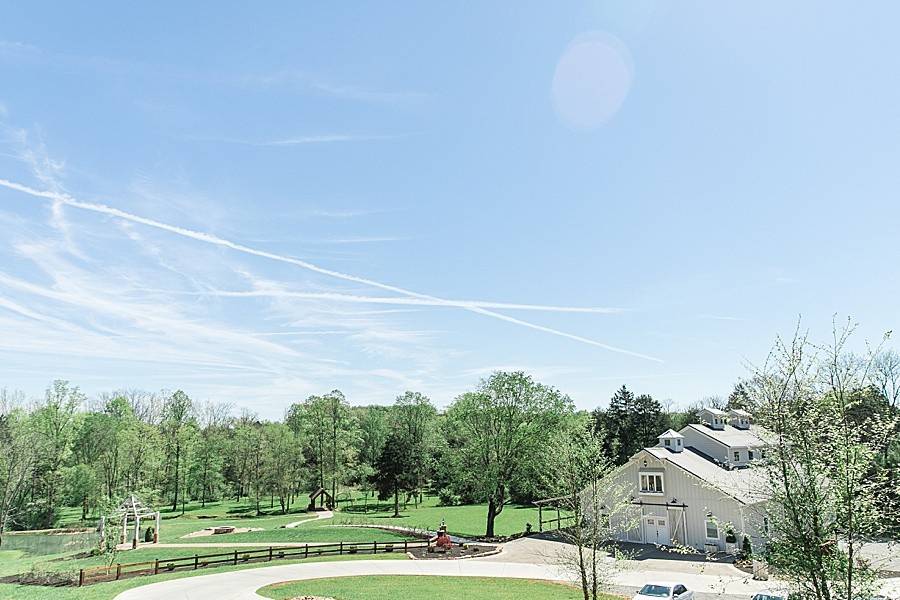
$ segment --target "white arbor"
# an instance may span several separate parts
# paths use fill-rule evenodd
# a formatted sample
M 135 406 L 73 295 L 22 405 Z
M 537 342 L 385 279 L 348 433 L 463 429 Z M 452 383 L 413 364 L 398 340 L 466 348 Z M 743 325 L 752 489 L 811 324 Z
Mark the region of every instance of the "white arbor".
M 140 540 L 141 519 L 154 519 L 155 523 L 153 538 L 153 543 L 158 543 L 160 523 L 160 512 L 146 506 L 132 494 L 108 517 L 114 522 L 121 522 L 121 534 L 119 543 L 126 543 L 128 536 L 129 526 L 133 524 L 132 548 L 136 548 Z M 101 517 L 100 528 L 101 547 L 105 540 L 105 523 L 106 517 Z

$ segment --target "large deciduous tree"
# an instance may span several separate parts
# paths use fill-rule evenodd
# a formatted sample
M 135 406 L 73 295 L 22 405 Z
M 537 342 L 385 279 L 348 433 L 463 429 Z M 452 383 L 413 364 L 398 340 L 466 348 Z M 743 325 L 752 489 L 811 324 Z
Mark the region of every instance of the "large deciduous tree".
M 8 529 L 15 525 L 34 466 L 38 459 L 37 436 L 27 413 L 21 408 L 6 402 L 8 396 L 6 390 L 0 390 L 0 537 Z
M 497 372 L 481 382 L 477 390 L 459 396 L 447 412 L 452 424 L 458 429 L 462 443 L 460 450 L 464 455 L 464 475 L 478 491 L 480 497 L 487 502 L 486 536 L 494 536 L 495 520 L 509 500 L 509 489 L 516 479 L 528 470 L 529 464 L 541 459 L 546 447 L 547 436 L 556 430 L 572 411 L 572 403 L 569 398 L 553 388 L 537 383 L 522 372 Z
M 62 481 L 62 468 L 72 452 L 72 441 L 76 431 L 77 419 L 77 411 L 86 399 L 77 386 L 73 387 L 66 381 L 56 379 L 46 391 L 45 398 L 31 417 L 36 431 L 39 448 L 39 458 L 37 469 L 41 476 L 45 494 L 46 507 L 35 507 L 35 514 L 39 516 L 38 521 L 32 524 L 49 527 L 53 525 L 57 508 L 57 493 Z
M 166 444 L 167 468 L 169 487 L 172 493 L 172 510 L 176 511 L 180 500 L 184 506 L 185 499 L 186 474 L 189 470 L 192 448 L 196 431 L 196 422 L 193 412 L 192 400 L 182 390 L 177 390 L 168 397 L 164 405 L 163 414 L 162 429 Z
M 403 446 L 410 454 L 409 460 L 410 476 L 413 482 L 411 492 L 415 492 L 417 504 L 419 500 L 419 495 L 428 475 L 429 451 L 429 439 L 432 434 L 437 412 L 428 397 L 418 392 L 407 391 L 397 398 L 392 408 L 392 427 L 395 437 L 403 438 Z
M 339 485 L 349 478 L 355 459 L 358 434 L 358 427 L 345 396 L 338 390 L 334 390 L 324 396 L 310 396 L 304 403 L 302 418 L 306 428 L 307 447 L 311 462 L 318 474 L 318 483 L 323 488 L 330 491 L 332 498 L 336 498 Z

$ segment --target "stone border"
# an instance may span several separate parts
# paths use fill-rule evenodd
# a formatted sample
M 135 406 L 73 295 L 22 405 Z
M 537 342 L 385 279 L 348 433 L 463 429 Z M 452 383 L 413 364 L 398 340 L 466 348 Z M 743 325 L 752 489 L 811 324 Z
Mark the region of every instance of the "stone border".
M 431 560 L 454 561 L 472 559 L 491 556 L 502 553 L 503 545 L 498 545 L 493 550 L 485 552 L 481 552 L 476 555 L 467 556 L 436 559 L 418 558 L 411 552 L 406 552 L 406 555 L 412 560 Z

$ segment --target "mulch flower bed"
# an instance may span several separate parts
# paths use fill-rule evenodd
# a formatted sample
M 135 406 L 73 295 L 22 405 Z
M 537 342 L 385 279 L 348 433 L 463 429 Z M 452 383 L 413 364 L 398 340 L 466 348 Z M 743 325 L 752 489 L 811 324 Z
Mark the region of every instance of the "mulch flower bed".
M 441 560 L 469 558 L 487 554 L 497 550 L 496 546 L 469 544 L 462 546 L 455 544 L 450 549 L 443 549 L 432 546 L 431 548 L 413 548 L 408 551 L 415 559 L 424 559 L 429 560 L 434 559 Z

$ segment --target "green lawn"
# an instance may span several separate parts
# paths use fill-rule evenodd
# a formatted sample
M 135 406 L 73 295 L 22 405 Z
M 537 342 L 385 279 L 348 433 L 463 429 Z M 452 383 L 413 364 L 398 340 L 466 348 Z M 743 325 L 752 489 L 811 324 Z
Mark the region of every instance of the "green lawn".
M 258 593 L 265 597 L 280 600 L 306 595 L 332 597 L 338 600 L 419 600 L 432 597 L 501 600 L 518 600 L 525 598 L 532 600 L 580 600 L 583 596 L 580 589 L 568 585 L 541 581 L 494 578 L 417 576 L 365 576 L 354 577 L 328 578 L 282 583 L 262 588 Z M 611 595 L 608 600 L 615 600 Z
M 405 554 L 360 555 L 335 557 L 319 557 L 296 561 L 283 560 L 272 563 L 262 563 L 236 566 L 228 565 L 178 573 L 169 573 L 156 576 L 137 577 L 116 582 L 103 583 L 82 587 L 56 587 L 26 586 L 7 584 L 0 584 L 0 597 L 4 600 L 110 600 L 124 590 L 161 581 L 228 571 L 239 570 L 296 562 L 328 562 L 342 560 L 406 560 Z
M 280 529 L 282 525 L 312 517 L 305 512 L 306 497 L 304 495 L 288 515 L 282 515 L 279 508 L 264 504 L 261 508 L 263 514 L 258 516 L 254 504 L 245 499 L 240 502 L 230 500 L 209 503 L 204 507 L 195 502 L 186 504 L 184 516 L 180 509 L 171 512 L 171 507 L 162 507 L 161 542 L 211 542 L 211 538 L 183 538 L 186 534 L 214 525 L 228 525 L 236 527 L 262 527 L 266 532 L 216 536 L 215 541 L 265 542 L 270 541 L 287 542 L 338 541 L 325 526 L 329 521 L 300 526 L 296 531 Z M 364 512 L 363 492 L 347 491 L 338 495 L 344 498 L 352 498 L 351 502 L 340 502 L 334 524 L 354 524 L 359 523 L 402 526 L 435 530 L 444 518 L 451 533 L 466 536 L 480 536 L 485 534 L 487 506 L 483 504 L 441 507 L 436 497 L 426 495 L 424 503 L 417 508 L 411 503 L 401 510 L 401 518 L 392 518 L 393 506 L 391 502 L 380 502 L 369 496 L 368 509 Z M 538 530 L 538 510 L 532 506 L 507 505 L 497 518 L 495 532 L 499 535 L 510 535 L 524 531 L 526 524 L 530 522 L 534 530 Z M 74 526 L 79 525 L 80 511 L 64 508 L 65 524 Z M 358 530 L 344 532 L 361 540 L 383 539 Z M 314 539 L 309 531 L 303 529 L 312 526 L 322 539 Z M 94 525 L 96 521 L 89 521 L 86 525 Z
M 179 539 L 178 543 L 207 543 L 224 542 L 259 543 L 264 546 L 270 543 L 300 543 L 349 541 L 354 542 L 374 542 L 401 541 L 405 539 L 411 539 L 410 536 L 371 528 L 353 527 L 335 527 L 332 520 L 324 520 L 315 525 L 307 525 L 289 529 L 276 529 L 202 537 L 186 538 Z
M 228 501 L 209 503 L 204 507 L 197 503 L 187 504 L 185 514 L 164 510 L 160 542 L 178 543 L 227 542 L 258 543 L 261 548 L 270 543 L 354 542 L 358 543 L 400 541 L 407 535 L 363 527 L 335 527 L 331 525 L 394 525 L 433 530 L 444 520 L 450 532 L 464 536 L 479 536 L 485 533 L 486 505 L 438 506 L 437 497 L 426 497 L 424 503 L 416 507 L 411 503 L 401 510 L 401 516 L 394 519 L 392 503 L 368 501 L 368 509 L 364 510 L 360 493 L 354 491 L 352 503 L 342 503 L 334 519 L 311 521 L 290 529 L 284 528 L 286 524 L 313 518 L 303 510 L 282 515 L 277 508 L 263 507 L 263 514 L 257 517 L 255 506 L 245 500 L 241 502 Z M 35 570 L 76 572 L 81 568 L 105 564 L 102 556 L 74 559 L 72 553 L 39 555 L 25 552 L 0 550 L 0 576 Z M 121 563 L 140 562 L 222 552 L 229 549 L 204 548 L 161 548 L 151 547 L 119 552 L 115 560 Z M 509 535 L 524 531 L 527 521 L 537 530 L 537 510 L 532 507 L 520 507 L 509 505 L 496 520 L 496 534 Z M 214 525 L 232 525 L 236 527 L 261 527 L 264 531 L 189 538 L 183 535 Z M 0 598 L 42 598 L 43 588 L 27 587 L 34 595 L 10 595 L 15 586 L 2 585 L 0 589 Z M 81 592 L 63 588 L 54 600 L 78 599 Z M 66 509 L 65 513 L 68 525 L 76 525 L 81 512 Z M 114 584 L 101 584 L 102 589 Z
M 432 530 L 436 530 L 443 518 L 450 533 L 462 536 L 481 536 L 485 535 L 487 508 L 486 504 L 455 506 L 439 506 L 437 497 L 426 496 L 424 502 L 417 508 L 411 503 L 404 509 L 401 505 L 400 518 L 393 518 L 393 505 L 389 503 L 369 503 L 368 512 L 364 512 L 363 504 L 359 499 L 352 504 L 344 504 L 336 517 L 337 523 L 362 523 L 384 525 L 397 525 Z M 534 531 L 538 531 L 538 511 L 536 507 L 507 505 L 497 518 L 495 524 L 495 534 L 504 536 L 524 532 L 527 523 L 531 523 Z

